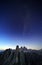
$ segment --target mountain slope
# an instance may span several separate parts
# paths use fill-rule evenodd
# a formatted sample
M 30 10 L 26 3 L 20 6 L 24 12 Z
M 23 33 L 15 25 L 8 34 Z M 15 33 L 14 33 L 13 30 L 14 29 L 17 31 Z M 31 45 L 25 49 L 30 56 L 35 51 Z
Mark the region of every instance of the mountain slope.
M 0 53 L 0 65 L 42 65 L 42 54 L 41 56 L 38 52 L 37 54 L 37 51 L 33 52 L 26 52 L 14 50 L 10 49 L 6 49 L 1 55 Z

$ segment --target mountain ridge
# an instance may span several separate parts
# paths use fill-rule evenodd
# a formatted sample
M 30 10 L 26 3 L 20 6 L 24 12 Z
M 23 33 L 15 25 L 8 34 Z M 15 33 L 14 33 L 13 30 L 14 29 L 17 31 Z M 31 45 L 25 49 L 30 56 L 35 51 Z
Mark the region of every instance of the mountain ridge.
M 0 55 L 0 65 L 42 65 L 42 50 L 33 50 L 27 49 L 24 47 L 23 49 L 22 47 L 19 49 L 18 45 L 15 50 L 14 48 L 14 50 L 9 48 L 10 49 L 3 50 L 5 51 L 1 54 Z

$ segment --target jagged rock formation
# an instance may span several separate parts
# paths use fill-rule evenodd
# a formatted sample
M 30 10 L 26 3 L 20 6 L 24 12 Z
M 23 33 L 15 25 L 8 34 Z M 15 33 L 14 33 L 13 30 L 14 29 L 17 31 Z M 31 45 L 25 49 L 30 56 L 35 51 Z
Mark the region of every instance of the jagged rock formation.
M 42 65 L 42 55 L 39 55 L 39 54 L 35 52 L 29 53 L 31 52 L 25 52 L 21 49 L 20 51 L 18 45 L 16 49 L 17 50 L 7 49 L 2 53 L 4 54 L 0 54 L 0 65 Z
M 19 64 L 24 65 L 25 65 L 25 60 L 24 62 L 25 59 L 23 51 L 20 52 L 19 47 L 17 46 L 15 51 L 14 51 L 11 49 L 6 49 L 2 55 L 1 58 L 2 63 L 1 61 L 0 64 L 2 65 L 21 65 Z M 2 58 L 3 58 L 3 59 L 2 60 Z

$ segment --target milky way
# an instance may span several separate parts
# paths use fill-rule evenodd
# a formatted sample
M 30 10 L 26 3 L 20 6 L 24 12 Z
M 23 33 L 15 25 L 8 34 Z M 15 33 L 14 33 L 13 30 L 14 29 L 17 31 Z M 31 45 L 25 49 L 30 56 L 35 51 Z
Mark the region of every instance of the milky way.
M 21 47 L 22 44 L 23 46 L 26 45 L 28 49 L 29 48 L 38 49 L 42 48 L 42 3 L 38 1 L 34 0 L 36 1 L 9 1 L 1 2 L 0 7 L 0 49 L 3 49 L 11 47 L 11 48 L 15 48 L 15 47 L 18 43 Z

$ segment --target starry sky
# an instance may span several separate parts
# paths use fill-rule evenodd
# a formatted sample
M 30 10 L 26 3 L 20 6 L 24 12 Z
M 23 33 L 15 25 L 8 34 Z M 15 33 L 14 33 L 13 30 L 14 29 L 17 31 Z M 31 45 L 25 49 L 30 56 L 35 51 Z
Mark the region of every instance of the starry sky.
M 25 46 L 29 49 L 41 49 L 42 47 L 42 2 L 41 1 L 33 0 L 35 1 L 31 0 L 19 0 L 21 1 L 17 0 L 19 1 L 15 0 L 8 0 L 0 2 L 0 49 L 13 48 L 13 49 L 17 47 L 15 46 L 18 45 L 21 47 L 21 46 Z

